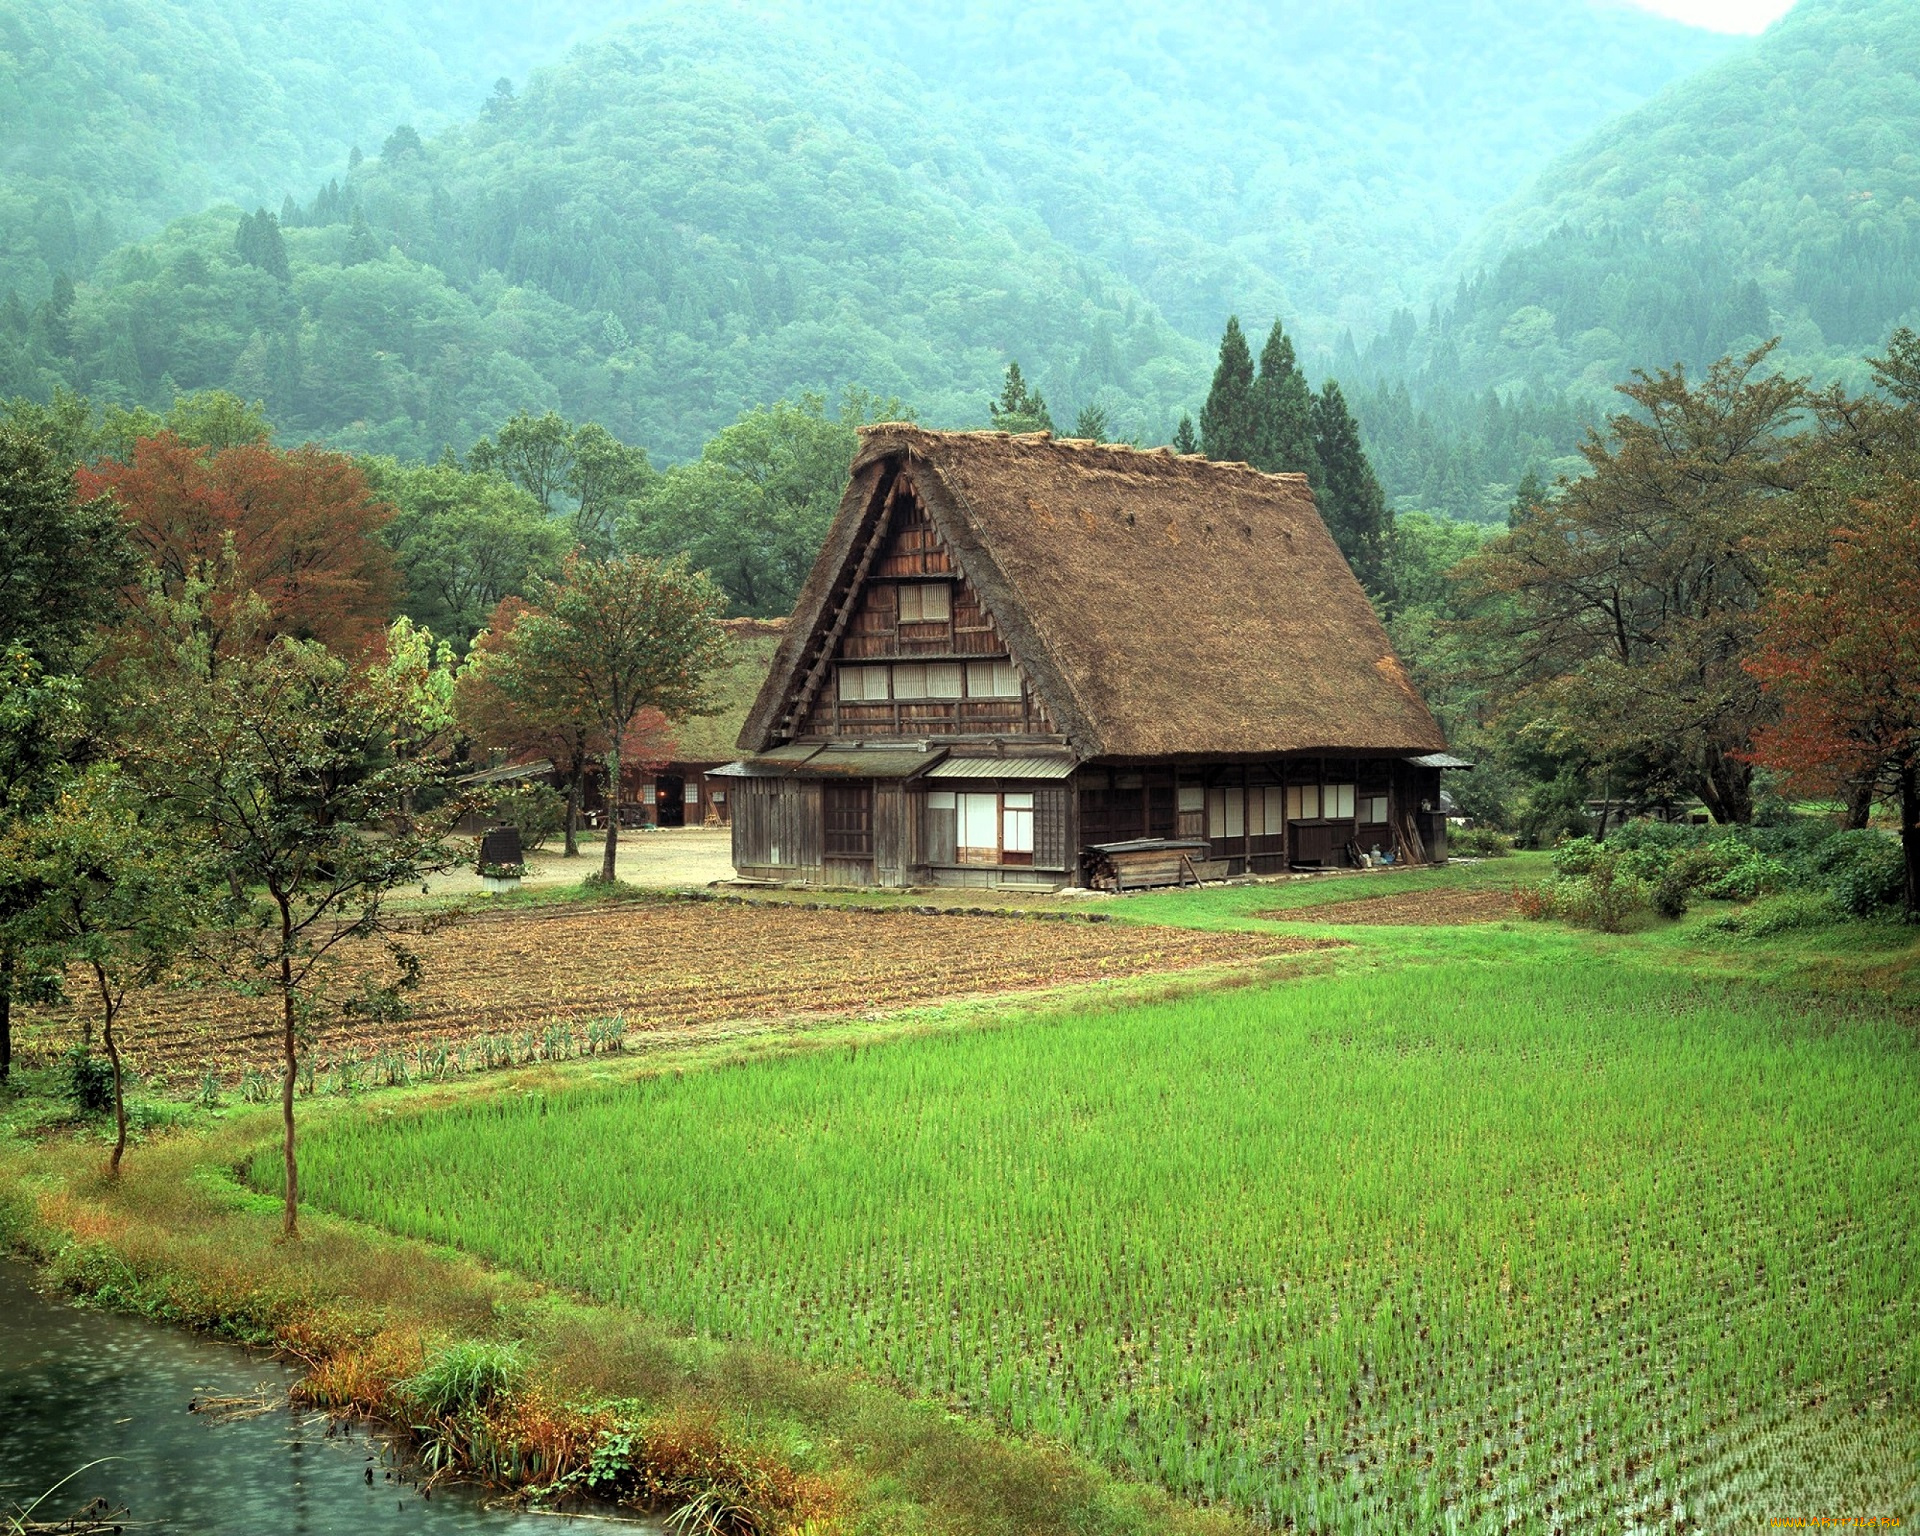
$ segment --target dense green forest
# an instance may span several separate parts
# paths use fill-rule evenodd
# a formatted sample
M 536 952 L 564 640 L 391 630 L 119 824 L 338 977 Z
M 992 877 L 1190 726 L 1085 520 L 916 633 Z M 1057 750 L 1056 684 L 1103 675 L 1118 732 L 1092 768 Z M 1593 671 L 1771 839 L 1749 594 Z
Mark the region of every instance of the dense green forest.
M 834 399 L 849 385 L 903 400 L 932 425 L 979 424 L 1007 359 L 1017 356 L 1064 426 L 1092 407 L 1113 435 L 1163 442 L 1200 402 L 1224 315 L 1285 319 L 1311 380 L 1340 379 L 1391 505 L 1499 523 L 1522 480 L 1578 470 L 1577 444 L 1632 367 L 1705 361 L 1780 333 L 1785 365 L 1861 382 L 1859 358 L 1915 307 L 1912 158 L 1920 19 L 1894 0 L 1810 0 L 1758 42 L 1737 44 L 1626 9 L 1562 0 L 1550 15 L 1509 3 L 1244 7 L 1225 23 L 1164 1 L 1115 21 L 1063 0 L 934 14 L 910 7 L 648 5 L 624 28 L 614 0 L 582 0 L 529 13 L 338 0 L 324 29 L 279 26 L 215 0 L 153 0 L 139 11 L 6 13 L 7 90 L 23 146 L 5 183 L 0 392 L 44 397 L 57 385 L 163 410 L 176 392 L 217 386 L 264 402 L 283 434 L 411 460 L 466 446 L 520 409 L 595 420 L 665 462 L 687 459 L 742 411 L 809 391 Z M 1593 134 L 1490 220 L 1486 212 L 1550 156 L 1699 63 L 1705 67 Z M 566 59 L 502 87 L 491 76 L 582 39 Z M 1427 302 L 1455 249 L 1473 252 L 1449 302 Z M 157 229 L 160 215 L 235 195 Z
M 1686 362 L 1691 368 L 1779 333 L 1785 367 L 1864 383 L 1864 357 L 1897 325 L 1920 317 L 1920 10 L 1905 0 L 1806 0 L 1763 37 L 1604 129 L 1552 166 L 1524 196 L 1491 218 L 1472 274 L 1411 347 L 1411 363 L 1437 387 L 1506 388 L 1528 381 L 1599 395 L 1630 368 Z M 1382 375 L 1407 373 L 1408 355 L 1382 334 L 1369 359 Z
M 543 42 L 552 49 L 567 35 L 552 8 L 428 1 L 403 7 L 371 0 L 123 0 L 109 5 L 0 0 L 0 124 L 4 124 L 5 170 L 0 179 L 0 290 L 14 286 L 34 303 L 48 292 L 57 273 L 80 277 L 118 243 L 225 198 L 271 203 L 345 163 L 353 146 L 405 119 L 436 126 L 471 114 L 494 75 Z
M 18 137 L 0 311 L 0 388 L 43 395 L 56 381 L 163 408 L 173 390 L 222 385 L 268 401 L 283 430 L 414 457 L 467 441 L 515 409 L 558 406 L 678 458 L 745 407 L 809 387 L 833 394 L 849 382 L 913 400 L 928 421 L 973 422 L 1015 346 L 1056 404 L 1103 407 L 1115 431 L 1160 438 L 1204 385 L 1205 350 L 1228 309 L 1293 316 L 1309 346 L 1421 292 L 1471 221 L 1553 150 L 1727 43 L 1635 12 L 1558 0 L 1551 28 L 1518 4 L 1248 8 L 1232 28 L 1170 3 L 1131 13 L 1124 26 L 1070 5 L 976 7 L 944 19 L 910 7 L 646 7 L 636 25 L 464 114 L 515 61 L 534 62 L 632 10 L 594 0 L 527 12 L 338 0 L 316 26 L 215 0 L 155 0 L 121 13 L 18 8 L 5 32 Z M 239 234 L 242 209 L 268 207 L 282 227 L 277 243 Z M 171 211 L 190 214 L 156 237 L 118 245 Z

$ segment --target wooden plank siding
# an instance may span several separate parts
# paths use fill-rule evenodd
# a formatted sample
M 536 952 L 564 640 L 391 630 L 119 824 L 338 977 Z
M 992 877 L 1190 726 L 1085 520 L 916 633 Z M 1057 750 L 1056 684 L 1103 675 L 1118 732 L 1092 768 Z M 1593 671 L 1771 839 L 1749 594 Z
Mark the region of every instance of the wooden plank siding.
M 961 575 L 913 492 L 910 478 L 902 475 L 891 490 L 884 515 L 888 521 L 861 582 L 846 594 L 844 622 L 836 622 L 824 672 L 811 689 L 797 735 L 809 737 L 898 738 L 965 735 L 1057 737 L 1057 728 L 1030 686 L 1024 680 L 1018 697 L 900 700 L 847 700 L 840 697 L 839 666 L 844 663 L 1012 661 L 1009 650 L 976 591 Z M 901 594 L 904 587 L 938 585 L 948 589 L 948 617 L 934 620 L 901 618 Z
M 985 780 L 839 783 L 787 778 L 734 780 L 735 862 L 746 878 L 900 887 L 915 884 L 1048 885 L 1077 882 L 1079 851 L 1087 845 L 1136 839 L 1204 836 L 1209 844 L 1208 865 L 1229 876 L 1279 872 L 1290 867 L 1344 867 L 1351 848 L 1409 858 L 1405 828 L 1413 827 L 1420 844 L 1410 855 L 1421 862 L 1445 859 L 1445 819 L 1439 811 L 1439 773 L 1399 761 L 1304 758 L 1270 763 L 1084 768 L 1067 784 Z M 929 826 L 927 794 L 957 791 L 1032 794 L 1035 844 L 1030 865 L 962 865 L 947 833 Z M 1256 829 L 1253 795 L 1283 797 L 1290 786 L 1324 791 L 1328 785 L 1355 785 L 1354 814 L 1287 820 L 1279 833 Z M 1237 833 L 1220 826 L 1225 799 L 1214 799 L 1214 790 L 1238 796 Z M 1203 792 L 1199 826 L 1179 809 L 1181 788 Z M 1366 820 L 1362 807 L 1384 794 L 1390 806 L 1386 821 Z
M 822 864 L 822 784 L 818 781 L 783 779 L 740 779 L 734 781 L 733 847 L 736 871 L 746 878 L 785 880 L 817 878 Z

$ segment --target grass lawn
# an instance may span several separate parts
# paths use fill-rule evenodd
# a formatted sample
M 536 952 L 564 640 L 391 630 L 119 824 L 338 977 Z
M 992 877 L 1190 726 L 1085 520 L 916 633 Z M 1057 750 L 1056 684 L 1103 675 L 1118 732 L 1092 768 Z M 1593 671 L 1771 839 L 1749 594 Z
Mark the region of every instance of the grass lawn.
M 342 1107 L 307 1140 L 303 1189 L 317 1206 L 390 1232 L 452 1247 L 684 1330 L 882 1379 L 1263 1523 L 1327 1530 L 1730 1528 L 1778 1515 L 1915 1514 L 1920 1442 L 1920 1274 L 1916 1274 L 1917 1052 L 1913 1018 L 1896 1005 L 1906 936 L 1798 940 L 1795 980 L 1767 973 L 1783 948 L 1738 950 L 1690 925 L 1614 940 L 1498 921 L 1454 928 L 1336 927 L 1356 944 L 1310 979 L 1142 1003 L 957 1025 L 876 1045 L 822 1045 L 568 1090 L 476 1092 L 418 1113 Z M 1499 884 L 1535 871 L 1506 861 L 1462 870 L 1138 897 L 1111 907 L 1123 919 L 1285 932 L 1263 913 L 1385 893 Z M 1839 1002 L 1815 982 L 1879 977 L 1887 984 Z

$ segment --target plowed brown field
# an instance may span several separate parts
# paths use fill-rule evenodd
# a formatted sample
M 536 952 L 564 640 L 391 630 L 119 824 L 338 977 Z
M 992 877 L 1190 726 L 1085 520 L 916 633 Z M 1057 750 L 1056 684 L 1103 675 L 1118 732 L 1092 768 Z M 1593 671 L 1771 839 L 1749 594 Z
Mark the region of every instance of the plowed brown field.
M 649 903 L 469 918 L 414 937 L 409 944 L 423 961 L 424 983 L 408 997 L 408 1017 L 397 1021 L 340 1020 L 323 1027 L 314 1055 L 322 1070 L 349 1050 L 364 1059 L 378 1051 L 621 1017 L 629 1034 L 697 1033 L 719 1025 L 859 1013 L 932 1000 L 1223 965 L 1241 965 L 1321 946 L 1315 941 L 1270 934 L 1220 933 L 1132 925 L 857 909 L 809 909 L 783 904 Z M 122 1026 L 129 1053 L 141 1069 L 232 1074 L 275 1061 L 278 1047 L 272 1000 L 207 989 L 151 992 L 130 1002 Z M 72 1040 L 76 1024 L 63 1011 L 43 1010 L 29 1028 L 28 1047 L 43 1057 Z
M 1279 922 L 1379 926 L 1452 926 L 1509 919 L 1519 915 L 1512 892 L 1505 888 L 1493 889 L 1460 889 L 1408 892 L 1262 912 L 1256 915 Z

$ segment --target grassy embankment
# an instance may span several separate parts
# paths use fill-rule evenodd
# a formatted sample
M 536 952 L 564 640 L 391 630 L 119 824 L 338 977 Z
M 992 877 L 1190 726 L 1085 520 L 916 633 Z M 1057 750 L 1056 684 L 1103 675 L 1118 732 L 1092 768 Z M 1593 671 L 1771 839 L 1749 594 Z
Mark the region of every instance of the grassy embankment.
M 609 1061 L 328 1109 L 309 1140 L 315 1234 L 299 1255 L 266 1244 L 262 1201 L 224 1176 L 260 1139 L 248 1118 L 145 1148 L 119 1192 L 88 1185 L 85 1153 L 69 1144 L 5 1154 L 16 1188 L 33 1183 L 42 1229 L 80 1237 L 55 1266 L 79 1288 L 308 1345 L 318 1394 L 379 1401 L 449 1337 L 515 1342 L 523 1380 L 460 1421 L 469 1448 L 485 1433 L 562 1456 L 561 1440 L 634 1425 L 665 1493 L 674 1470 L 849 1528 L 1043 1529 L 1139 1529 L 1203 1522 L 1092 1465 L 1312 1526 L 1428 1529 L 1434 1509 L 1519 1511 L 1525 1527 L 1682 1500 L 1709 1525 L 1777 1501 L 1823 1466 L 1833 1495 L 1896 1500 L 1916 1443 L 1913 1267 L 1914 1041 L 1888 994 L 1911 996 L 1911 936 L 1862 925 L 1757 948 L 1685 924 L 1614 940 L 1535 926 L 1348 930 L 1316 981 L 1114 1006 L 1149 984 L 1006 1031 L 978 1007 L 811 1034 L 804 1049 L 720 1047 L 634 1073 Z M 1134 898 L 1115 915 L 1204 926 L 1264 926 L 1260 911 L 1511 876 L 1512 866 Z M 839 1373 L 851 1368 L 966 1412 L 966 1423 Z

